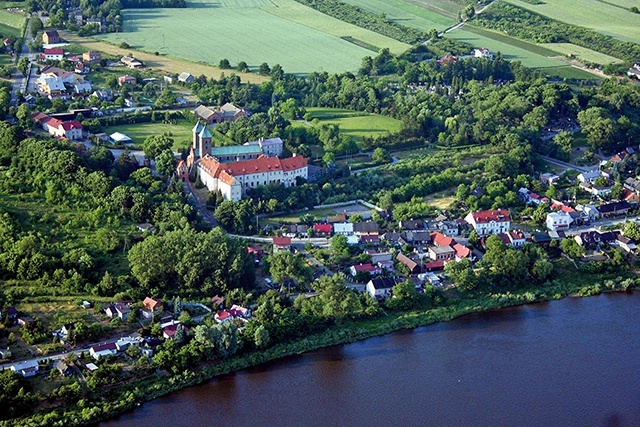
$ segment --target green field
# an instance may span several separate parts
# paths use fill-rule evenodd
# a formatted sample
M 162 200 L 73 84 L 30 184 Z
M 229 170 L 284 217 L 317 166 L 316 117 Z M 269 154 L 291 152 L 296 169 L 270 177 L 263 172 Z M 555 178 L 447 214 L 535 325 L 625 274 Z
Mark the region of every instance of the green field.
M 124 32 L 102 35 L 105 40 L 115 44 L 125 42 L 135 48 L 185 59 L 216 64 L 225 57 L 233 64 L 244 61 L 254 68 L 265 62 L 271 65 L 280 64 L 286 72 L 301 74 L 317 71 L 339 72 L 358 69 L 364 56 L 376 54 L 372 51 L 342 38 L 351 38 L 379 48 L 388 47 L 393 53 L 400 53 L 410 47 L 403 43 L 327 16 L 292 0 L 234 0 L 190 0 L 186 9 L 136 9 L 123 11 Z
M 135 146 L 141 146 L 145 139 L 152 135 L 159 135 L 168 134 L 174 141 L 173 149 L 177 150 L 190 147 L 192 140 L 192 131 L 193 124 L 183 120 L 175 124 L 157 123 L 142 123 L 113 126 L 106 128 L 105 133 L 110 134 L 117 132 L 125 134 L 131 138 Z M 215 140 L 213 145 L 217 145 Z
M 399 132 L 402 128 L 402 121 L 387 116 L 372 114 L 363 116 L 357 115 L 362 113 L 349 110 L 328 108 L 308 108 L 306 112 L 310 113 L 313 119 L 317 119 L 322 124 L 335 124 L 339 125 L 341 133 L 349 136 L 353 138 L 370 137 L 374 137 L 382 135 L 388 132 L 391 133 Z
M 633 6 L 640 7 L 640 2 L 628 0 L 601 1 L 595 0 L 543 0 L 544 4 L 535 5 L 519 0 L 505 0 L 510 3 L 556 20 L 583 27 L 623 40 L 636 43 L 640 42 L 640 15 L 628 11 L 624 6 L 628 7 Z
M 445 0 L 438 0 L 427 3 L 423 7 L 401 0 L 344 0 L 345 3 L 351 4 L 369 12 L 379 15 L 383 13 L 393 21 L 400 24 L 416 28 L 425 32 L 432 28 L 441 31 L 456 24 L 457 20 L 450 17 L 448 13 L 444 7 L 452 7 L 460 10 L 461 6 L 453 4 L 449 5 Z M 440 5 L 444 8 L 435 8 Z M 427 9 L 430 5 L 433 9 Z
M 0 33 L 3 37 L 12 36 L 16 37 L 20 36 L 21 30 L 25 17 L 21 15 L 4 10 L 0 9 Z
M 622 63 L 623 61 L 614 57 L 583 47 L 570 43 L 545 43 L 538 45 L 555 51 L 556 51 L 565 55 L 572 55 L 578 59 L 603 65 L 613 63 Z

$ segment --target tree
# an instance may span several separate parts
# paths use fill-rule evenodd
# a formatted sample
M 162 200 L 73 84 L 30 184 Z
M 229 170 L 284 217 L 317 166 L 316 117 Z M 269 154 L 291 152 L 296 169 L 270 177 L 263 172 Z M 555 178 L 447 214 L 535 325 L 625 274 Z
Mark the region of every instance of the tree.
M 464 291 L 470 291 L 476 288 L 478 284 L 478 281 L 472 267 L 471 262 L 467 257 L 458 262 L 450 262 L 445 265 L 445 271 L 456 285 L 459 290 Z
M 331 239 L 331 246 L 333 251 L 340 256 L 349 256 L 349 250 L 346 236 L 339 234 L 335 234 Z
M 263 325 L 261 325 L 255 330 L 254 337 L 254 341 L 257 348 L 261 348 L 266 347 L 269 343 L 270 339 L 269 332 Z
M 561 241 L 561 245 L 562 251 L 572 259 L 576 259 L 582 257 L 584 254 L 584 248 L 577 243 L 573 238 L 566 238 Z
M 171 175 L 175 170 L 177 163 L 176 157 L 171 149 L 164 149 L 156 158 L 156 169 L 162 176 L 167 177 Z
M 247 63 L 244 61 L 239 61 L 236 68 L 238 72 L 248 72 L 249 70 Z
M 306 264 L 305 257 L 301 254 L 297 254 L 295 255 L 289 251 L 282 250 L 284 251 L 278 251 L 267 259 L 267 263 L 269 267 L 269 273 L 275 282 L 281 284 L 290 279 L 300 282 L 309 279 L 309 268 Z
M 230 69 L 231 67 L 229 60 L 225 58 L 224 58 L 220 60 L 218 67 L 221 69 Z
M 267 76 L 270 74 L 271 70 L 269 66 L 266 62 L 263 62 L 259 67 L 258 72 L 260 75 Z
M 593 149 L 597 150 L 611 143 L 615 132 L 615 123 L 611 118 L 607 110 L 601 107 L 592 107 L 579 112 L 577 117 L 582 129 L 587 135 L 587 139 Z
M 624 236 L 629 238 L 637 242 L 640 242 L 640 226 L 634 221 L 627 221 L 624 226 L 623 233 L 624 231 Z
M 44 25 L 42 21 L 39 17 L 33 16 L 32 16 L 30 20 L 30 33 L 31 31 L 32 38 L 36 38 L 38 32 L 42 31 L 44 27 Z
M 379 164 L 390 163 L 392 159 L 390 155 L 387 150 L 381 147 L 376 147 L 373 152 L 371 159 L 373 163 Z
M 612 198 L 617 200 L 621 200 L 624 194 L 624 189 L 621 183 L 618 182 L 612 186 L 611 189 L 611 193 L 610 193 Z
M 148 137 L 147 137 L 143 143 L 143 149 L 146 157 L 154 159 L 162 152 L 168 149 L 170 150 L 174 143 L 174 141 L 172 138 L 162 135 L 153 135 Z
M 387 304 L 390 308 L 400 310 L 408 310 L 414 307 L 417 302 L 417 295 L 414 283 L 410 280 L 406 280 L 393 286 L 392 291 L 393 297 L 388 300 Z

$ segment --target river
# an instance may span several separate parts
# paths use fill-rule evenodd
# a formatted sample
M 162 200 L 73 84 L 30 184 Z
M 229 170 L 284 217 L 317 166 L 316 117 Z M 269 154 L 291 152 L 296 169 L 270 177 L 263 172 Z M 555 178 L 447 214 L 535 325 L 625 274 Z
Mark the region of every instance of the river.
M 100 426 L 244 426 L 619 426 L 640 426 L 640 292 L 608 294 L 589 298 L 572 298 L 471 315 L 448 322 L 328 348 L 284 359 L 222 377 L 150 402 Z

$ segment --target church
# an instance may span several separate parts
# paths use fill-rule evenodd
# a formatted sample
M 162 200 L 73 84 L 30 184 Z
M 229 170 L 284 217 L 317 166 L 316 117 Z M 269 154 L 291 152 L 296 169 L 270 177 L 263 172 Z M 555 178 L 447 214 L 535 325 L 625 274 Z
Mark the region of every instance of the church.
M 193 128 L 193 143 L 188 158 L 179 162 L 177 168 L 178 176 L 183 182 L 187 180 L 190 172 L 194 168 L 204 185 L 212 192 L 220 191 L 226 200 L 239 201 L 249 188 L 276 183 L 287 187 L 296 185 L 298 178 L 308 179 L 308 168 L 307 161 L 300 155 L 282 159 L 278 156 L 268 156 L 263 151 L 263 144 L 248 144 L 236 146 L 220 147 L 212 147 L 212 135 L 207 125 L 199 122 Z

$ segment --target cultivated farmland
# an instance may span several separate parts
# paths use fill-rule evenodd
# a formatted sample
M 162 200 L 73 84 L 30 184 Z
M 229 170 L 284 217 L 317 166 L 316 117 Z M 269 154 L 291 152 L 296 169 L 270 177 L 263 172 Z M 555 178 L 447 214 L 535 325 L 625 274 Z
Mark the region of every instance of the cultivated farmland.
M 4 36 L 12 36 L 16 37 L 20 35 L 21 28 L 25 19 L 24 16 L 4 10 L 0 10 L 0 34 Z
M 603 65 L 613 63 L 622 63 L 623 61 L 617 58 L 583 47 L 570 43 L 547 43 L 538 45 L 558 52 L 567 55 L 572 55 L 580 60 L 599 64 Z
M 608 1 L 588 0 L 546 0 L 541 4 L 533 4 L 519 0 L 506 0 L 507 2 L 553 19 L 575 25 L 580 26 L 626 41 L 637 43 L 640 39 L 640 14 L 631 13 L 626 7 L 640 6 L 639 1 L 623 0 Z
M 377 54 L 373 51 L 355 44 L 359 41 L 378 48 L 389 47 L 392 52 L 399 53 L 409 47 L 397 41 L 327 16 L 290 0 L 246 0 L 191 0 L 186 9 L 149 9 L 124 11 L 124 32 L 104 35 L 105 39 L 117 45 L 124 41 L 134 48 L 186 59 L 217 64 L 221 58 L 226 58 L 233 64 L 244 61 L 254 68 L 265 62 L 271 65 L 280 64 L 286 72 L 303 74 L 315 71 L 339 72 L 358 69 L 364 56 Z

